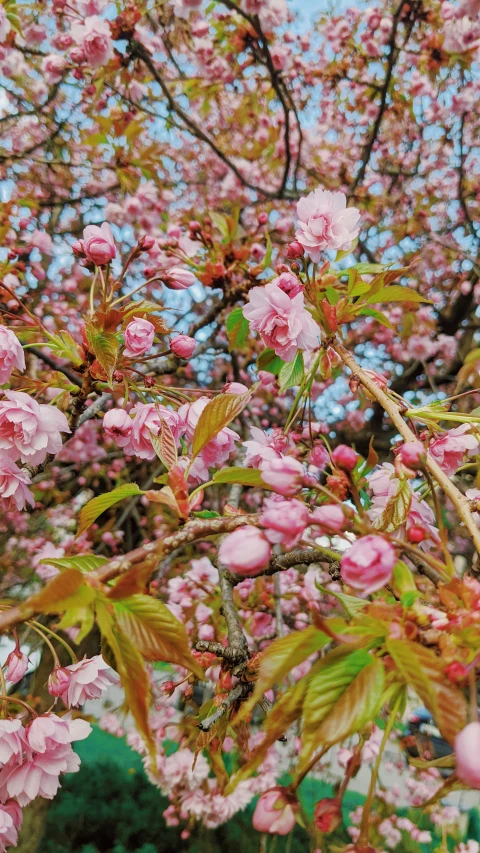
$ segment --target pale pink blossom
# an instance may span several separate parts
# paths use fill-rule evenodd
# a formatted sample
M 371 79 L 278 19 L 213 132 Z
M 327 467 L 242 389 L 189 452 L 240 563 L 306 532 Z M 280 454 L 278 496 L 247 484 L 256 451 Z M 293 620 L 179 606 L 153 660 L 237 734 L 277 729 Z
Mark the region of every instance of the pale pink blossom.
M 246 525 L 235 530 L 224 538 L 219 546 L 218 557 L 220 562 L 228 567 L 231 571 L 244 576 L 257 574 L 267 567 L 271 554 L 271 546 L 261 530 L 250 525 Z
M 90 659 L 85 658 L 77 663 L 62 668 L 70 677 L 63 690 L 60 690 L 61 684 L 55 685 L 59 692 L 50 691 L 55 695 L 60 696 L 67 707 L 77 707 L 82 705 L 89 699 L 100 698 L 104 690 L 114 684 L 118 683 L 118 679 L 101 655 L 97 655 Z
M 65 415 L 57 407 L 39 403 L 30 396 L 22 392 L 8 390 L 4 392 L 5 399 L 0 402 L 0 450 L 5 450 L 13 459 L 34 465 L 41 464 L 49 453 L 54 454 L 59 452 L 62 446 L 61 432 L 70 433 L 70 428 Z
M 50 54 L 42 59 L 42 69 L 45 81 L 50 85 L 58 83 L 62 78 L 63 73 L 67 65 L 66 59 L 58 54 Z
M 309 512 L 304 503 L 296 499 L 290 500 L 285 500 L 279 496 L 273 496 L 264 500 L 262 512 L 259 518 L 259 522 L 265 528 L 265 535 L 271 544 L 280 544 L 289 549 L 298 544 L 308 524 Z
M 382 536 L 369 534 L 357 540 L 344 554 L 341 560 L 341 572 L 344 582 L 365 594 L 370 594 L 380 589 L 390 580 L 393 568 L 396 562 L 396 553 L 389 541 Z
M 103 427 L 107 438 L 114 441 L 119 447 L 125 447 L 129 442 L 132 429 L 133 421 L 129 414 L 123 408 L 114 408 L 105 413 L 103 420 Z
M 70 34 L 77 44 L 83 51 L 86 60 L 92 68 L 97 68 L 105 64 L 112 58 L 114 54 L 110 28 L 108 22 L 95 15 L 86 18 L 83 24 L 73 24 L 70 30 Z
M 134 358 L 142 355 L 148 351 L 152 346 L 155 334 L 155 327 L 151 322 L 145 319 L 136 317 L 128 324 L 124 332 L 124 340 L 125 346 L 123 352 L 125 357 Z
M 244 459 L 244 463 L 246 467 L 259 467 L 263 461 L 270 459 L 281 458 L 283 453 L 288 449 L 293 446 L 291 439 L 280 429 L 274 429 L 271 433 L 267 433 L 257 427 L 251 426 L 250 431 L 252 438 L 242 443 L 246 451 Z
M 126 453 L 142 459 L 154 459 L 156 455 L 151 443 L 151 434 L 158 435 L 161 428 L 162 420 L 168 422 L 177 443 L 184 429 L 184 423 L 180 414 L 160 404 L 148 404 L 138 403 L 130 410 L 134 416 L 128 442 L 122 444 Z
M 315 508 L 310 515 L 310 524 L 316 526 L 318 525 L 326 531 L 338 533 L 344 528 L 345 522 L 345 515 L 341 506 L 337 504 L 328 504 Z
M 290 798 L 285 790 L 280 787 L 277 787 L 261 794 L 256 806 L 252 821 L 254 828 L 259 832 L 271 834 L 286 835 L 290 833 L 295 825 L 295 801 Z
M 22 372 L 25 370 L 25 360 L 23 347 L 13 331 L 5 326 L 0 325 L 0 386 L 8 382 L 12 373 L 15 368 Z
M 31 481 L 30 476 L 27 471 L 19 468 L 14 461 L 0 452 L 0 500 L 3 504 L 3 508 L 7 510 L 11 510 L 15 508 L 18 510 L 23 510 L 27 504 L 35 507 L 35 500 L 29 488 Z
M 471 426 L 468 424 L 461 424 L 461 425 L 446 432 L 431 442 L 429 448 L 429 453 L 441 467 L 447 475 L 452 476 L 462 463 L 466 453 L 470 454 L 477 451 L 479 446 L 478 439 L 471 432 Z
M 21 827 L 22 821 L 22 811 L 18 803 L 11 799 L 0 806 L 0 853 L 4 853 L 9 847 L 17 845 L 18 837 L 18 831 Z
M 243 313 L 245 317 L 249 322 L 251 329 L 259 332 L 265 345 L 273 349 L 278 356 L 287 362 L 292 361 L 298 349 L 311 350 L 318 346 L 319 328 L 305 307 L 303 291 L 292 298 L 272 282 L 263 287 L 254 287 L 249 293 L 249 303 L 244 306 Z
M 299 293 L 303 292 L 303 284 L 297 276 L 290 271 L 284 271 L 269 283 L 274 284 L 287 294 L 291 299 Z
M 53 241 L 51 236 L 47 232 L 35 229 L 31 235 L 29 235 L 28 240 L 31 245 L 37 248 L 42 254 L 49 255 L 53 255 Z
M 48 558 L 62 558 L 65 554 L 65 549 L 62 547 L 58 547 L 50 542 L 46 542 L 32 558 L 32 566 L 35 570 L 37 574 L 42 580 L 47 581 L 59 574 L 59 569 L 52 564 L 43 564 L 41 561 Z
M 0 764 L 6 764 L 12 761 L 20 762 L 25 748 L 24 729 L 21 720 L 17 719 L 10 720 L 4 719 L 0 721 Z
M 12 684 L 18 683 L 24 676 L 28 668 L 28 658 L 26 654 L 22 653 L 20 649 L 15 648 L 7 657 L 6 664 L 5 678 Z
M 346 196 L 341 192 L 335 192 L 325 191 L 318 188 L 307 196 L 300 199 L 297 205 L 297 214 L 299 222 L 299 228 L 296 233 L 296 240 L 302 244 L 313 262 L 318 263 L 321 258 L 321 254 L 326 250 L 344 250 L 349 249 L 360 230 L 359 224 L 360 212 L 355 208 L 346 208 Z
M 305 474 L 303 466 L 297 459 L 289 456 L 278 458 L 268 459 L 262 462 L 260 468 L 264 482 L 271 486 L 277 493 L 285 497 L 292 497 L 300 491 L 302 487 Z
M 91 225 L 86 226 L 83 232 L 83 240 L 79 241 L 82 250 L 89 261 L 98 266 L 102 266 L 107 264 L 116 257 L 116 249 L 110 225 L 105 221 L 101 226 Z
M 460 54 L 477 47 L 480 42 L 480 30 L 477 23 L 466 16 L 456 20 L 450 20 L 445 23 L 443 48 L 446 52 L 451 53 Z
M 182 290 L 187 289 L 195 283 L 196 279 L 192 272 L 180 267 L 174 267 L 165 272 L 161 277 L 163 282 L 169 289 L 178 290 Z
M 480 722 L 471 722 L 456 735 L 454 744 L 456 760 L 456 772 L 459 779 L 470 787 L 476 789 L 480 789 L 480 764 L 479 760 L 480 750 Z
M 4 5 L 0 4 L 0 43 L 5 42 L 7 36 L 11 29 L 11 24 L 6 14 L 6 10 Z

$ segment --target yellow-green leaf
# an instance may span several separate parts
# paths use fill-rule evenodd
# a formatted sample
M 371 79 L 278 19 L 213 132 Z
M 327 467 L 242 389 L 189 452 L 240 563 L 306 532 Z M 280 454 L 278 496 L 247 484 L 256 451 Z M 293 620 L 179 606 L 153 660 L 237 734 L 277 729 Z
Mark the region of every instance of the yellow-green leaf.
M 201 413 L 194 432 L 192 449 L 194 457 L 198 455 L 206 444 L 210 441 L 225 427 L 236 417 L 238 416 L 250 399 L 250 392 L 241 394 L 231 394 L 227 393 L 219 395 L 210 400 Z
M 79 518 L 79 527 L 77 533 L 77 537 L 81 535 L 103 512 L 120 501 L 131 496 L 145 494 L 139 488 L 137 484 L 129 483 L 117 487 L 106 494 L 98 496 L 89 501 L 81 510 Z
M 116 364 L 120 347 L 119 341 L 115 333 L 110 331 L 102 331 L 97 328 L 91 322 L 86 324 L 85 328 L 85 332 L 89 347 L 94 354 L 96 358 L 105 371 L 107 375 L 110 385 Z
M 69 360 L 73 364 L 78 366 L 83 363 L 83 358 L 81 354 L 77 343 L 69 332 L 65 331 L 60 331 L 59 333 L 49 337 L 48 341 L 45 345 L 57 356 L 60 358 Z
M 262 479 L 260 470 L 251 468 L 233 467 L 222 469 L 214 473 L 212 480 L 216 483 L 234 483 L 246 486 L 258 486 L 268 490 L 272 488 L 264 483 Z
M 243 346 L 248 336 L 249 330 L 249 324 L 243 314 L 243 309 L 240 307 L 235 307 L 226 319 L 225 325 L 230 349 Z
M 386 287 L 382 287 L 375 293 L 367 298 L 366 303 L 371 304 L 397 302 L 413 302 L 417 303 L 422 302 L 432 302 L 417 291 L 405 286 L 399 285 L 394 285 Z
M 95 570 L 109 560 L 105 557 L 90 554 L 59 558 L 45 558 L 39 561 L 41 565 L 52 565 L 62 571 L 69 569 L 78 569 L 83 572 L 89 572 Z
M 299 349 L 296 355 L 292 362 L 284 364 L 279 372 L 278 377 L 281 393 L 291 387 L 298 386 L 302 382 L 304 375 L 304 365 L 303 352 Z
M 163 661 L 179 665 L 188 669 L 200 678 L 204 678 L 204 673 L 191 654 L 186 630 L 184 626 L 170 611 L 164 603 L 147 595 L 136 594 L 115 603 L 115 608 L 118 625 L 131 639 L 144 658 L 150 661 Z

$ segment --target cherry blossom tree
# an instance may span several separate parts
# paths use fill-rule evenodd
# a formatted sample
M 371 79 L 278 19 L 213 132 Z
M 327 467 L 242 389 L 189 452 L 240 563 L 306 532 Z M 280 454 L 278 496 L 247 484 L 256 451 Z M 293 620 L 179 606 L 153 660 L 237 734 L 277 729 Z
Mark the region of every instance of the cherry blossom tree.
M 164 817 L 187 837 L 199 825 L 218 827 L 259 795 L 252 823 L 259 833 L 289 835 L 297 823 L 309 830 L 314 850 L 339 850 L 334 834 L 342 824 L 342 798 L 362 764 L 372 768 L 364 809 L 353 816 L 348 849 L 362 853 L 430 839 L 430 831 L 395 813 L 396 795 L 377 786 L 380 763 L 414 693 L 427 709 L 452 753 L 439 759 L 426 744 L 401 740 L 411 772 L 406 785 L 412 805 L 422 806 L 446 838 L 456 818 L 441 801 L 450 790 L 480 788 L 477 680 L 479 669 L 480 438 L 478 330 L 480 5 L 477 1 L 400 0 L 323 15 L 308 29 L 285 0 L 183 0 L 111 4 L 103 0 L 51 0 L 31 5 L 0 2 L 1 141 L 0 378 L 1 631 L 14 642 L 0 672 L 0 849 L 15 845 L 25 805 L 56 794 L 63 774 L 80 767 L 71 743 L 89 736 L 81 706 L 120 682 L 135 727 L 126 738 L 143 756 L 147 775 L 171 800 Z M 306 776 L 325 772 L 335 746 L 343 775 L 332 797 L 320 800 L 310 821 L 298 794 Z M 33 686 L 23 687 L 32 649 L 41 641 L 42 654 Z M 124 735 L 124 707 L 100 720 L 106 730 Z

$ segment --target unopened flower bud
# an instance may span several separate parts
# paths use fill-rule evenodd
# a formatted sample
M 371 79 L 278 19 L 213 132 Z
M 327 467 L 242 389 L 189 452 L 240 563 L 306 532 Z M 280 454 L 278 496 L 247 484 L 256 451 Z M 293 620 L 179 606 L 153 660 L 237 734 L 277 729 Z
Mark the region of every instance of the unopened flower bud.
M 70 672 L 66 668 L 56 667 L 50 675 L 48 679 L 48 692 L 52 695 L 57 697 L 62 695 L 68 687 L 72 677 Z
M 286 251 L 286 255 L 288 259 L 293 260 L 303 257 L 304 253 L 304 248 L 298 241 L 294 241 L 288 245 Z

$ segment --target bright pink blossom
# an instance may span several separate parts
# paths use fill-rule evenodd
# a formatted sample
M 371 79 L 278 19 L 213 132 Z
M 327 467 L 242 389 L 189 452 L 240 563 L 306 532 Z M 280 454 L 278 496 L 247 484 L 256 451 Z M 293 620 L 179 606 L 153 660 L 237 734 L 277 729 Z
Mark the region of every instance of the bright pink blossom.
M 402 445 L 401 446 L 398 452 L 398 457 L 403 464 L 410 469 L 415 470 L 423 466 L 426 456 L 425 450 L 421 442 L 407 442 Z
M 249 293 L 249 303 L 244 306 L 243 313 L 245 317 L 249 322 L 251 329 L 259 332 L 265 345 L 273 349 L 278 356 L 287 362 L 292 361 L 298 349 L 311 350 L 318 346 L 319 328 L 305 307 L 303 291 L 291 298 L 272 281 L 264 287 L 254 287 Z
M 303 466 L 297 459 L 289 456 L 285 456 L 280 458 L 274 458 L 263 461 L 260 467 L 262 474 L 262 479 L 269 485 L 279 494 L 285 497 L 292 497 L 301 490 L 305 473 Z
M 250 431 L 252 439 L 243 442 L 243 446 L 246 450 L 244 461 L 245 466 L 249 467 L 259 467 L 262 462 L 269 459 L 281 458 L 283 453 L 294 445 L 281 429 L 273 429 L 271 433 L 267 433 L 257 427 L 251 426 Z
M 357 540 L 344 554 L 341 561 L 341 572 L 344 582 L 365 594 L 370 594 L 380 589 L 390 580 L 396 560 L 395 550 L 389 541 L 382 536 L 369 534 Z
M 446 473 L 449 476 L 453 475 L 463 462 L 464 457 L 467 452 L 470 454 L 478 449 L 478 440 L 471 432 L 471 426 L 468 424 L 462 424 L 459 426 L 446 432 L 431 442 L 429 448 L 429 453 Z
M 67 65 L 66 59 L 58 54 L 49 54 L 42 59 L 42 71 L 46 82 L 50 85 L 58 83 L 62 78 L 63 73 Z
M 107 264 L 116 257 L 116 249 L 110 225 L 105 221 L 100 227 L 95 225 L 89 225 L 84 229 L 82 245 L 86 258 L 95 265 L 102 266 Z
M 248 393 L 249 389 L 243 383 L 235 382 L 229 382 L 223 386 L 222 391 L 223 393 L 236 394 L 243 394 Z
M 306 250 L 312 261 L 318 263 L 321 258 L 321 253 L 328 249 L 339 250 L 349 249 L 353 241 L 359 234 L 359 226 L 360 212 L 355 208 L 346 208 L 346 196 L 341 192 L 335 192 L 325 191 L 318 188 L 305 197 L 300 199 L 297 205 L 297 214 L 299 221 L 299 228 L 296 233 L 296 239 Z
M 5 326 L 0 325 L 0 386 L 8 382 L 13 371 L 16 368 L 22 372 L 25 370 L 25 360 L 23 347 L 13 331 Z
M 290 500 L 285 500 L 277 496 L 264 499 L 263 508 L 259 520 L 264 528 L 267 539 L 273 544 L 282 544 L 286 548 L 293 548 L 300 540 L 308 523 L 309 512 L 304 503 L 296 499 Z
M 110 28 L 108 22 L 95 15 L 86 18 L 83 24 L 73 24 L 70 30 L 70 34 L 80 48 L 82 49 L 85 59 L 92 68 L 97 68 L 107 63 L 114 55 Z
M 252 820 L 253 826 L 258 832 L 282 835 L 286 835 L 290 833 L 295 825 L 295 812 L 294 808 L 295 804 L 287 794 L 281 787 L 277 787 L 263 793 L 258 800 Z
M 6 399 L 0 401 L 0 450 L 6 450 L 11 457 L 33 465 L 41 464 L 49 453 L 55 454 L 59 452 L 62 446 L 61 432 L 70 433 L 70 428 L 65 415 L 55 406 L 40 404 L 26 393 L 6 390 L 4 394 Z
M 178 267 L 174 267 L 161 275 L 163 283 L 170 289 L 177 290 L 183 290 L 192 286 L 196 280 L 194 275 L 188 270 Z
M 56 667 L 49 676 L 48 681 L 48 692 L 54 696 L 60 696 L 66 692 L 70 683 L 72 676 L 68 668 L 60 667 Z
M 341 444 L 334 449 L 332 453 L 332 461 L 337 467 L 349 472 L 354 469 L 358 459 L 357 453 L 349 446 Z
M 258 574 L 268 565 L 271 554 L 271 548 L 270 544 L 262 532 L 257 528 L 246 524 L 229 534 L 222 541 L 218 553 L 219 561 L 230 569 L 234 573 L 245 576 Z
M 51 695 L 60 696 L 67 707 L 77 707 L 82 705 L 89 699 L 100 698 L 104 690 L 113 684 L 117 683 L 118 679 L 101 655 L 97 655 L 90 659 L 85 658 L 77 663 L 65 667 L 61 669 L 71 677 L 62 692 L 55 692 Z M 54 686 L 60 688 L 59 684 Z
M 317 525 L 330 532 L 339 532 L 344 528 L 345 522 L 345 515 L 341 506 L 337 504 L 328 504 L 315 508 L 310 515 L 310 524 Z
M 271 284 L 274 284 L 284 292 L 291 298 L 295 296 L 299 293 L 303 292 L 303 284 L 295 274 L 290 271 L 285 271 L 271 281 Z
M 21 652 L 20 649 L 15 648 L 8 656 L 6 662 L 6 667 L 5 678 L 12 684 L 16 684 L 23 678 L 28 668 L 28 659 L 27 655 Z
M 171 351 L 178 357 L 186 359 L 190 358 L 193 354 L 196 347 L 196 340 L 188 335 L 180 334 L 171 339 L 170 346 Z
M 454 744 L 456 760 L 456 772 L 459 779 L 470 787 L 480 790 L 480 722 L 471 722 L 456 735 Z
M 35 500 L 29 488 L 31 481 L 30 477 L 27 471 L 18 467 L 12 459 L 0 453 L 0 500 L 3 504 L 3 508 L 9 510 L 16 508 L 18 510 L 23 510 L 27 504 L 34 506 Z
M 134 318 L 127 326 L 124 332 L 124 339 L 125 347 L 123 353 L 127 358 L 134 358 L 142 355 L 148 351 L 152 346 L 155 334 L 155 327 L 150 321 L 140 318 Z

